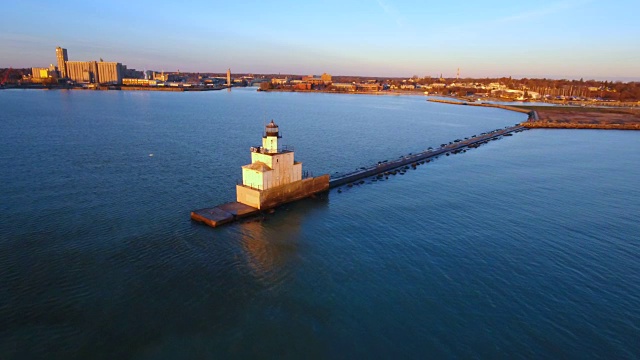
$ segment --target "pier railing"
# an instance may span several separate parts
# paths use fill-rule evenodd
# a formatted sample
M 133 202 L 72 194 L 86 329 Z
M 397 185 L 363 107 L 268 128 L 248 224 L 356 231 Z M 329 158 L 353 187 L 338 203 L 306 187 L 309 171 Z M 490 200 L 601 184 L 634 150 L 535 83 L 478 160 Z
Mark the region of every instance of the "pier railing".
M 288 152 L 292 152 L 294 151 L 294 147 L 289 145 L 283 145 L 278 147 L 277 152 L 280 153 Z M 252 146 L 254 147 L 250 147 L 250 151 L 252 152 L 266 154 L 270 153 L 267 150 L 261 146 Z

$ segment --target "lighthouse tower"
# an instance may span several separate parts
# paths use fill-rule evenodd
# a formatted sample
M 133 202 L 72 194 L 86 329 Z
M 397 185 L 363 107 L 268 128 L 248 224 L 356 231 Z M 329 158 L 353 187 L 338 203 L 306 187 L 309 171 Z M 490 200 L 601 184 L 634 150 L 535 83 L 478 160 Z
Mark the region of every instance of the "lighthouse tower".
M 316 192 L 328 189 L 328 175 L 316 178 L 310 178 L 302 179 L 302 163 L 295 161 L 293 148 L 279 145 L 281 137 L 278 125 L 272 120 L 265 128 L 265 132 L 262 138 L 262 146 L 251 147 L 251 164 L 242 166 L 242 185 L 237 185 L 237 202 L 260 209 L 272 207 L 308 196 Z
M 279 127 L 275 124 L 273 120 L 266 126 L 265 131 L 265 135 L 263 136 L 262 147 L 267 153 L 274 154 L 278 152 L 278 139 L 282 137 L 279 134 Z

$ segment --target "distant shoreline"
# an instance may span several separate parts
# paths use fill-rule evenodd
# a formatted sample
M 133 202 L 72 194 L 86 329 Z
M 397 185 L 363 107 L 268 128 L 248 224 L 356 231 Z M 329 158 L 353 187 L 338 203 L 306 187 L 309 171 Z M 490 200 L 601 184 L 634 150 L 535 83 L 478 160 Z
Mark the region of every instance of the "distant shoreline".
M 333 94 L 356 95 L 382 95 L 399 96 L 403 95 L 420 96 L 428 96 L 423 93 L 412 91 L 398 91 L 394 90 L 376 91 L 345 91 L 323 90 L 310 90 L 288 89 L 271 89 L 263 90 L 259 89 L 256 91 L 263 92 L 285 92 L 308 93 L 324 93 Z
M 535 105 L 528 106 L 526 102 L 521 102 L 508 99 L 494 98 L 472 98 L 438 94 L 426 94 L 416 91 L 391 90 L 377 91 L 351 91 L 319 90 L 281 89 L 270 89 L 262 90 L 257 87 L 257 91 L 264 92 L 318 93 L 350 95 L 402 96 L 418 96 L 431 97 L 427 101 L 461 105 L 479 106 L 490 107 L 511 107 L 528 108 Z M 139 86 L 124 86 L 120 85 L 88 87 L 52 86 L 33 85 L 23 86 L 12 86 L 0 88 L 0 90 L 18 89 L 25 90 L 68 90 L 99 91 L 154 91 L 177 92 L 187 92 L 218 91 L 230 88 L 226 86 L 218 87 L 195 87 L 191 86 L 181 87 L 163 86 L 165 87 Z M 606 108 L 614 109 L 619 108 L 640 108 L 640 102 L 602 102 L 604 101 L 590 102 L 582 101 L 582 102 L 558 100 L 542 100 L 538 102 L 553 105 L 559 105 L 556 107 Z M 510 103 L 514 105 L 491 104 L 486 101 Z M 433 97 L 444 98 L 448 98 L 452 100 L 440 99 L 433 99 Z M 253 88 L 253 86 L 240 86 L 246 88 Z M 508 109 L 510 110 L 519 111 L 514 109 Z
M 216 91 L 226 89 L 229 87 L 180 87 L 164 86 L 160 87 L 142 86 L 121 86 L 107 86 L 85 87 L 57 86 L 15 86 L 2 88 L 7 90 L 11 89 L 26 90 L 70 90 L 93 91 L 156 91 L 179 92 L 187 92 Z
M 640 109 L 610 108 L 561 107 L 530 107 L 536 116 L 521 124 L 528 128 L 585 129 L 614 130 L 640 130 Z
M 435 99 L 429 99 L 428 101 L 432 102 L 463 106 L 492 107 L 523 113 L 527 113 L 529 116 L 528 120 L 519 124 L 525 127 L 530 128 L 573 129 L 625 130 L 640 130 L 640 109 L 634 108 L 610 107 L 558 106 L 532 106 L 522 105 L 510 106 L 498 104 L 484 103 L 478 103 L 458 101 Z
M 258 91 L 269 92 L 288 92 L 311 93 L 348 94 L 373 95 L 385 95 L 398 96 L 402 95 L 435 97 L 444 98 L 450 98 L 452 102 L 458 105 L 463 102 L 468 105 L 481 104 L 474 102 L 477 100 L 510 103 L 514 103 L 514 106 L 526 106 L 526 102 L 517 101 L 517 100 L 497 98 L 493 97 L 473 98 L 462 97 L 451 95 L 436 94 L 434 93 L 424 94 L 423 92 L 406 90 L 362 91 L 350 91 L 318 90 L 282 89 L 270 89 L 262 90 L 258 89 Z M 615 108 L 618 107 L 640 107 L 640 102 L 609 102 L 601 101 L 591 102 L 593 101 L 586 102 L 559 100 L 541 100 L 538 102 L 556 105 L 571 106 L 598 106 Z
M 640 123 L 636 124 L 596 124 L 574 123 L 556 123 L 544 122 L 529 121 L 521 123 L 521 125 L 527 128 L 534 129 L 538 128 L 545 129 L 583 129 L 606 130 L 640 130 Z

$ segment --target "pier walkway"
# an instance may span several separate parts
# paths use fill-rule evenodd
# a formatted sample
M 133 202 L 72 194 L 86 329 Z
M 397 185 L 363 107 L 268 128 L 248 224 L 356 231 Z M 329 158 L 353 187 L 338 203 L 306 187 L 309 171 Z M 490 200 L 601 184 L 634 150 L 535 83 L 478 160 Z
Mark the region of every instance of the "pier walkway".
M 429 161 L 433 158 L 448 153 L 455 153 L 464 149 L 476 147 L 481 144 L 496 139 L 513 132 L 518 132 L 526 130 L 524 126 L 518 125 L 494 131 L 481 135 L 440 147 L 436 149 L 426 150 L 422 152 L 401 157 L 400 159 L 391 161 L 378 163 L 377 165 L 339 176 L 330 180 L 329 187 L 334 188 L 360 180 L 371 176 L 375 176 L 387 172 L 409 165 L 415 165 L 419 162 L 425 161 Z
M 338 187 L 346 184 L 350 185 L 365 178 L 373 176 L 381 176 L 381 174 L 392 172 L 399 168 L 411 165 L 414 169 L 420 163 L 428 162 L 432 159 L 440 155 L 451 153 L 457 153 L 468 148 L 473 148 L 492 140 L 495 140 L 503 136 L 508 136 L 513 132 L 519 132 L 527 129 L 524 126 L 518 125 L 484 133 L 479 136 L 472 137 L 464 140 L 456 141 L 438 148 L 404 156 L 397 160 L 380 162 L 376 165 L 336 177 L 329 180 L 329 189 Z M 191 212 L 191 219 L 195 221 L 203 223 L 212 227 L 215 227 L 248 217 L 263 213 L 265 211 L 237 202 L 231 202 L 211 208 L 206 208 L 195 210 Z
M 529 114 L 531 116 L 531 110 L 523 108 L 499 104 L 487 103 L 482 102 L 480 103 L 476 102 L 460 101 L 454 100 L 432 99 L 427 99 L 428 102 L 449 104 L 456 105 L 460 105 L 482 107 L 489 107 L 502 109 L 512 111 Z

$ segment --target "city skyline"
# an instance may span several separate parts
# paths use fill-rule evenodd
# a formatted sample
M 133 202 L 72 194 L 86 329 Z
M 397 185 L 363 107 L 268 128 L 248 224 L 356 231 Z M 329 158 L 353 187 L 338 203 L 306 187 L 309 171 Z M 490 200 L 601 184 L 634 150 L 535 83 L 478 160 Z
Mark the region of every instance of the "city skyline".
M 630 1 L 618 1 L 615 7 L 594 1 L 544 1 L 537 4 L 517 4 L 501 1 L 489 1 L 460 4 L 444 3 L 426 5 L 416 1 L 375 0 L 352 3 L 332 1 L 321 4 L 280 1 L 275 3 L 250 2 L 241 5 L 195 2 L 183 7 L 172 4 L 151 2 L 92 4 L 90 13 L 100 13 L 100 19 L 87 15 L 86 7 L 75 1 L 52 5 L 44 1 L 27 1 L 5 5 L 5 11 L 14 15 L 1 24 L 0 46 L 5 50 L 0 55 L 0 67 L 38 67 L 58 62 L 51 52 L 52 47 L 72 48 L 74 58 L 123 62 L 133 68 L 190 72 L 221 72 L 230 67 L 237 73 L 273 73 L 318 74 L 326 71 L 338 75 L 387 76 L 392 77 L 438 75 L 454 78 L 459 67 L 461 77 L 530 77 L 604 79 L 629 81 L 640 79 L 640 49 L 635 45 L 640 35 L 634 16 L 640 5 Z

